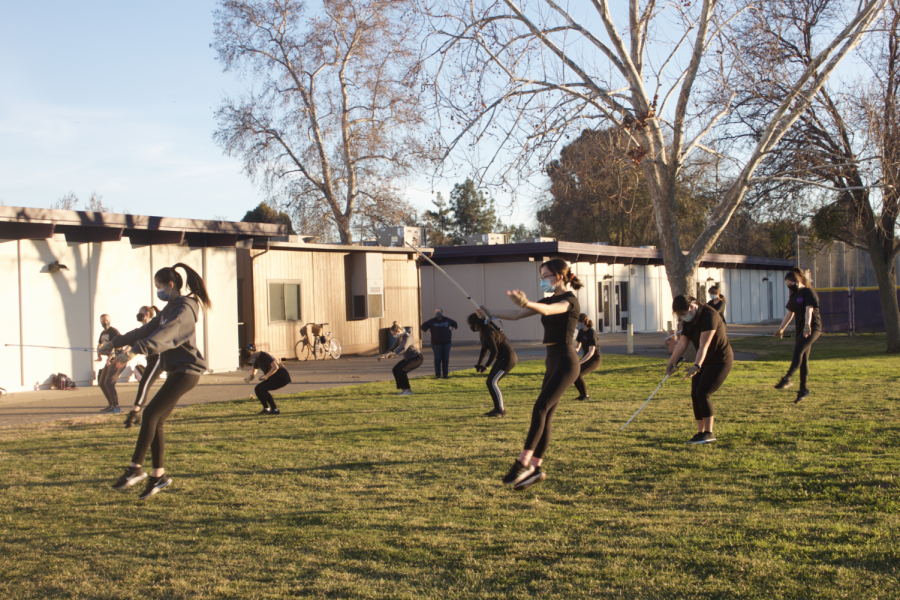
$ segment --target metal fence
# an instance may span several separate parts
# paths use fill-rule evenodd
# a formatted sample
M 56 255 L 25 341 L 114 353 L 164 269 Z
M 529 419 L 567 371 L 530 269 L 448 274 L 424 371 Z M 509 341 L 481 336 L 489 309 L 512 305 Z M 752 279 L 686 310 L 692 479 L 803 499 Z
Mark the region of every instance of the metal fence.
M 862 288 L 850 288 L 817 289 L 817 294 L 819 298 L 819 309 L 822 322 L 823 331 L 833 333 L 876 333 L 885 331 L 883 315 L 878 290 L 870 287 Z

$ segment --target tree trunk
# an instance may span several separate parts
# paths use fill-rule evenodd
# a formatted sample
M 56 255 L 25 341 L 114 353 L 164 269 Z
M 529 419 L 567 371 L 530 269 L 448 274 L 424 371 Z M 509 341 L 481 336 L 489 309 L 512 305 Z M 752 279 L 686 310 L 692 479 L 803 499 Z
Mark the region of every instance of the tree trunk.
M 878 284 L 879 293 L 887 340 L 887 353 L 900 353 L 900 305 L 898 305 L 896 274 L 892 261 L 889 265 L 882 244 L 869 244 L 869 253 Z

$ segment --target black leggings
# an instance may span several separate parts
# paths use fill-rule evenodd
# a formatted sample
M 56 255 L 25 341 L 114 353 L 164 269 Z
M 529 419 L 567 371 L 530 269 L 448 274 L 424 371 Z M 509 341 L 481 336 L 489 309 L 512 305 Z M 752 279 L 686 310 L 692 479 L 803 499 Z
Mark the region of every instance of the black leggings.
M 169 374 L 165 382 L 144 410 L 144 414 L 140 432 L 132 459 L 132 463 L 142 465 L 148 449 L 152 451 L 153 468 L 162 468 L 164 453 L 164 423 L 176 406 L 181 397 L 195 387 L 201 375 L 194 373 L 173 372 Z
M 269 408 L 274 411 L 277 408 L 270 392 L 282 388 L 291 383 L 291 379 L 287 369 L 282 366 L 270 377 L 255 386 L 255 393 L 262 404 L 264 409 Z
M 119 367 L 114 367 L 107 364 L 100 372 L 98 379 L 98 385 L 101 389 L 110 406 L 117 406 L 119 405 L 116 387 L 115 387 L 118 379 L 125 367 L 124 365 Z
M 408 359 L 404 359 L 399 362 L 393 367 L 392 371 L 395 378 L 397 389 L 403 390 L 410 389 L 408 373 L 414 370 L 423 364 L 424 358 L 420 353 L 416 358 Z
M 801 331 L 797 335 L 793 356 L 791 364 L 785 377 L 790 379 L 799 366 L 800 378 L 800 388 L 805 390 L 807 385 L 809 372 L 809 359 L 812 345 L 820 336 L 821 331 L 812 331 L 809 337 L 804 337 Z
M 547 345 L 546 369 L 541 390 L 533 408 L 531 424 L 524 446 L 524 450 L 534 450 L 534 458 L 543 458 L 551 437 L 551 421 L 559 402 L 563 395 L 576 380 L 580 372 L 579 360 L 573 346 L 567 343 Z
M 147 357 L 147 365 L 142 371 L 138 389 L 134 405 L 142 408 L 147 400 L 151 388 L 159 377 L 161 373 L 159 362 L 159 355 L 151 355 Z
M 722 363 L 705 363 L 698 374 L 691 379 L 691 395 L 695 420 L 702 420 L 714 416 L 712 404 L 710 399 L 712 394 L 717 391 L 725 381 L 733 366 L 733 359 Z
M 594 355 L 588 360 L 580 365 L 580 373 L 574 384 L 579 392 L 580 396 L 584 397 L 588 396 L 586 385 L 584 379 L 585 376 L 591 373 L 601 366 L 602 358 L 597 348 Z
M 499 387 L 499 381 L 507 374 L 513 370 L 517 363 L 517 356 L 514 351 L 509 354 L 499 354 L 489 373 L 487 380 L 487 386 L 494 405 L 494 410 L 501 411 L 505 410 L 502 393 Z

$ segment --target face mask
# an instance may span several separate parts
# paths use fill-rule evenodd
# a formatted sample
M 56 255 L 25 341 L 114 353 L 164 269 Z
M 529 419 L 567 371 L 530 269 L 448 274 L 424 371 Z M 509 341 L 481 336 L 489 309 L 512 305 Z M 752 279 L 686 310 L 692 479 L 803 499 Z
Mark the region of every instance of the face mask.
M 171 294 L 168 290 L 168 286 L 167 286 L 157 291 L 157 296 L 160 300 L 165 301 L 169 301 Z
M 252 357 L 252 355 L 249 359 L 250 364 L 251 364 L 255 365 L 257 361 L 257 357 Z
M 442 319 L 443 316 L 441 312 L 436 312 L 435 315 L 435 319 L 439 319 L 438 320 Z
M 788 289 L 792 292 L 796 292 L 798 289 L 798 284 L 796 283 L 788 283 L 787 285 Z
M 542 279 L 540 281 L 540 287 L 543 293 L 553 293 L 556 287 L 546 280 Z
M 580 322 L 576 327 L 577 330 L 582 330 L 583 328 L 583 326 Z
M 102 322 L 101 325 L 102 326 L 104 330 L 109 328 L 110 327 L 110 323 L 108 322 Z
M 136 316 L 136 320 L 140 322 L 143 322 L 143 315 L 140 313 L 139 312 Z
M 682 315 L 678 318 L 683 322 L 691 322 L 696 315 L 696 312 L 694 311 L 689 311 L 686 315 Z

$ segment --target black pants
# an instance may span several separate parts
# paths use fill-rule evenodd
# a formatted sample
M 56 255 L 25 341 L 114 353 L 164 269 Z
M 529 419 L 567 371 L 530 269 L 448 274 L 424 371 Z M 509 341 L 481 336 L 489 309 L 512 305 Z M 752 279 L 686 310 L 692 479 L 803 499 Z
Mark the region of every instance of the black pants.
M 143 407 L 149 396 L 150 390 L 161 374 L 161 370 L 159 364 L 159 355 L 151 355 L 147 357 L 147 366 L 140 371 L 141 377 L 135 401 L 133 406 Z
M 580 372 L 579 360 L 573 346 L 566 343 L 559 343 L 547 346 L 546 369 L 541 390 L 533 408 L 531 424 L 524 446 L 524 450 L 534 450 L 534 458 L 543 458 L 551 437 L 551 421 L 559 402 L 563 395 L 576 380 Z
M 809 358 L 812 345 L 819 337 L 821 332 L 817 331 L 812 331 L 809 337 L 804 337 L 801 331 L 797 336 L 792 361 L 787 373 L 785 377 L 790 378 L 799 367 L 800 377 L 800 389 L 807 389 L 807 385 L 809 372 Z
M 403 390 L 410 389 L 408 374 L 423 364 L 424 358 L 421 354 L 416 357 L 411 359 L 404 358 L 393 367 L 392 371 L 395 378 L 397 389 Z
M 108 364 L 101 369 L 98 378 L 98 385 L 106 398 L 110 406 L 119 406 L 117 392 L 115 386 L 118 379 L 125 367 L 124 365 L 120 367 L 113 367 Z
M 200 375 L 195 373 L 188 373 L 174 372 L 169 374 L 165 382 L 144 410 L 140 433 L 136 445 L 132 460 L 136 464 L 142 465 L 148 449 L 152 452 L 153 468 L 162 468 L 164 455 L 164 425 L 166 420 L 172 412 L 180 399 L 198 384 Z
M 515 367 L 517 363 L 517 356 L 514 351 L 509 354 L 498 354 L 498 355 L 489 373 L 487 380 L 487 386 L 494 405 L 494 410 L 501 411 L 505 410 L 502 393 L 499 387 L 499 381 Z
M 712 394 L 719 389 L 732 369 L 734 359 L 721 363 L 704 363 L 699 373 L 691 379 L 691 395 L 695 420 L 700 420 L 714 416 L 712 404 L 710 399 Z
M 282 388 L 291 383 L 291 379 L 287 369 L 282 366 L 270 377 L 255 386 L 255 393 L 262 404 L 264 409 L 269 408 L 274 411 L 277 408 L 270 392 Z
M 586 385 L 584 379 L 585 376 L 591 373 L 601 366 L 602 358 L 599 351 L 595 350 L 595 355 L 580 365 L 580 373 L 574 384 L 579 392 L 580 396 L 584 397 L 588 396 Z
M 444 344 L 432 344 L 432 348 L 434 356 L 434 365 L 436 377 L 448 377 L 449 359 L 452 343 L 446 343 Z

